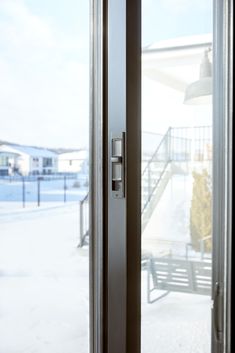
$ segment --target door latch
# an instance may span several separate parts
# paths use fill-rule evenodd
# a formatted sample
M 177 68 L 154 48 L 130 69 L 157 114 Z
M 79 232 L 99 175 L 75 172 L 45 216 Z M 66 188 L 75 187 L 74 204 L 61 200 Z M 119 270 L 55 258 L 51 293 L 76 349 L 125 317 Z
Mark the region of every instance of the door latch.
M 123 198 L 125 195 L 125 140 L 125 134 L 124 132 L 118 137 L 112 137 L 111 144 L 111 174 L 112 182 L 111 180 L 112 188 L 112 194 L 113 198 Z
M 221 286 L 219 282 L 217 282 L 215 283 L 214 292 L 214 301 L 213 305 L 214 315 L 213 314 L 214 320 L 214 329 L 215 337 L 217 342 L 222 342 L 223 336 L 223 292 Z

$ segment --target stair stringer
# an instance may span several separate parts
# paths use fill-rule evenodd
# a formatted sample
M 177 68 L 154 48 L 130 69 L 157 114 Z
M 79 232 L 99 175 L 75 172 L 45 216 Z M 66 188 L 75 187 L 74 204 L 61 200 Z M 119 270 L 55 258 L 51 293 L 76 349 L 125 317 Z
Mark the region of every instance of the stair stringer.
M 173 174 L 172 165 L 173 164 L 169 163 L 165 171 L 161 177 L 161 179 L 148 204 L 142 215 L 142 233 L 147 225 L 157 205 L 160 200 L 163 193 L 165 189 Z

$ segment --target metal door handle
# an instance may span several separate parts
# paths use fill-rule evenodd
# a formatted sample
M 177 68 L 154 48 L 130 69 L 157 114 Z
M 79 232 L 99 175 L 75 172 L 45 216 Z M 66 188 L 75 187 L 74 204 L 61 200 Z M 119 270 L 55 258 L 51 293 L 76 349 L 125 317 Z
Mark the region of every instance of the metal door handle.
M 120 163 L 121 165 L 122 161 L 122 156 L 114 156 L 116 157 L 111 157 L 111 162 L 114 163 Z
M 119 136 L 112 137 L 111 144 L 111 179 L 112 196 L 115 198 L 124 198 L 125 188 L 125 137 L 125 133 L 123 133 Z
M 219 282 L 217 282 L 215 283 L 214 294 L 214 299 L 213 308 L 214 314 L 213 312 L 214 324 L 214 331 L 215 337 L 217 342 L 221 342 L 223 338 L 223 333 L 222 326 L 223 318 L 222 295 L 222 291 Z

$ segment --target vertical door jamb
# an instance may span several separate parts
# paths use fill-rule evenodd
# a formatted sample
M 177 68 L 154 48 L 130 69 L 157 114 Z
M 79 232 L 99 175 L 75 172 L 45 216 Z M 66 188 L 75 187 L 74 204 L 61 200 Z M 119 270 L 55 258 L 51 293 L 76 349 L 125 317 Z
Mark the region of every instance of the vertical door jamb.
M 141 218 L 141 191 L 140 187 L 141 177 L 141 122 L 140 117 L 141 87 L 140 83 L 141 75 L 141 1 L 118 0 L 107 0 L 105 4 L 105 24 L 103 72 L 104 76 L 103 139 L 103 156 L 104 163 L 103 167 L 104 179 L 103 219 L 104 229 L 104 269 L 103 300 L 104 315 L 103 319 L 104 327 L 104 353 L 140 353 L 140 298 Z M 125 132 L 125 189 L 123 198 L 114 198 L 112 193 L 111 144 L 111 139 L 122 136 Z
M 89 158 L 90 162 L 89 193 L 89 245 L 90 267 L 90 339 L 90 353 L 103 353 L 104 329 L 104 309 L 103 305 L 104 289 L 104 278 L 103 274 L 104 270 L 104 253 L 103 249 L 104 245 L 104 219 L 104 165 L 103 161 L 104 115 L 104 66 L 103 62 L 104 58 L 104 27 L 105 0 L 90 0 L 90 95 L 90 154 Z
M 212 320 L 212 353 L 230 353 L 230 347 L 231 324 L 230 319 L 231 297 L 231 247 L 232 187 L 232 80 L 232 1 L 228 0 L 214 0 L 213 60 L 213 132 L 213 240 L 213 275 L 212 284 L 213 290 L 212 297 L 213 301 Z
M 127 1 L 127 52 L 126 56 L 127 68 L 127 105 L 126 109 L 127 119 L 126 127 L 127 131 L 127 204 L 126 214 L 127 220 L 127 238 L 126 242 L 127 246 L 127 328 L 126 353 L 141 353 L 141 130 L 141 55 L 142 51 L 141 38 L 141 0 L 135 1 Z
M 140 141 L 141 128 L 140 115 L 140 68 L 141 34 L 140 3 L 124 0 L 93 0 L 93 25 L 92 36 L 93 44 L 92 61 L 91 98 L 93 103 L 91 114 L 91 157 L 92 165 L 90 179 L 90 209 L 91 215 L 90 232 L 92 265 L 91 270 L 91 353 L 140 353 L 140 269 L 141 251 L 140 245 L 141 233 L 140 190 L 141 164 Z M 213 284 L 219 281 L 222 291 L 222 299 L 219 304 L 222 336 L 222 344 L 214 340 L 215 325 L 215 311 L 212 312 L 212 327 L 213 331 L 212 352 L 230 352 L 231 324 L 230 320 L 231 298 L 231 266 L 232 164 L 232 79 L 233 75 L 232 54 L 233 9 L 231 0 L 215 0 L 214 7 L 214 75 L 213 114 L 214 120 L 213 139 L 214 143 L 213 152 L 215 162 L 213 168 L 213 237 L 217 240 L 213 248 Z M 121 218 L 115 220 L 117 205 L 116 200 L 112 200 L 110 192 L 110 133 L 118 133 L 126 131 L 127 140 L 126 149 L 126 198 L 120 201 L 121 207 Z M 115 119 L 123 121 L 116 130 Z M 121 65 L 120 78 L 115 69 L 119 70 Z M 119 100 L 114 99 L 116 94 L 120 94 Z M 119 47 L 117 38 L 122 39 Z

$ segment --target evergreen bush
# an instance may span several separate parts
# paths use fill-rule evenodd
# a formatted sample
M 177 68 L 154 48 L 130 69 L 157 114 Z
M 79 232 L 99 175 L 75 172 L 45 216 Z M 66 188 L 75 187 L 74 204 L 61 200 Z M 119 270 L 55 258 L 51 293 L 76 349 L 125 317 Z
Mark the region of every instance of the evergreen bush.
M 193 186 L 193 191 L 191 204 L 190 215 L 190 226 L 191 242 L 194 250 L 199 251 L 200 249 L 200 239 L 204 238 L 208 236 L 212 235 L 212 199 L 211 182 L 211 178 L 208 173 L 208 171 L 204 169 L 201 173 L 193 172 L 193 179 L 194 177 Z M 205 240 L 204 245 L 204 250 L 207 252 L 211 252 L 212 244 L 212 238 Z

